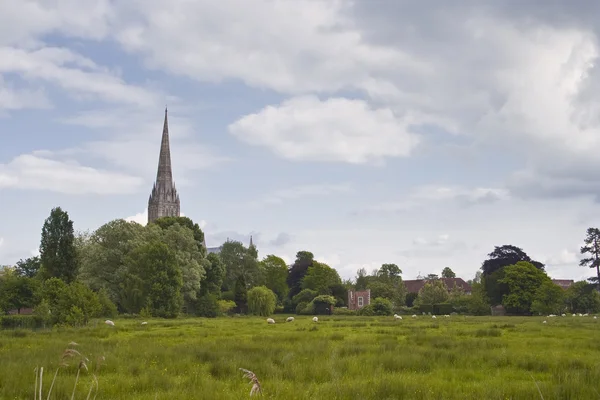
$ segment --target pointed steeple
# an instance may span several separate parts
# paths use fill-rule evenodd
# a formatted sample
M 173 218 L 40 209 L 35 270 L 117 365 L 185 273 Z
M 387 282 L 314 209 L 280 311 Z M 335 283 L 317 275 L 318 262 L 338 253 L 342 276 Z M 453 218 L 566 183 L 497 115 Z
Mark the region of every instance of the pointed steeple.
M 171 160 L 169 139 L 168 118 L 168 111 L 165 107 L 165 113 L 162 136 L 157 175 L 156 183 L 159 188 L 169 189 L 173 187 Z
M 169 138 L 168 119 L 168 111 L 165 107 L 165 113 L 161 143 L 156 180 L 151 193 L 148 204 L 148 222 L 152 222 L 158 218 L 168 216 L 180 216 L 180 202 L 178 194 L 173 181 Z
M 252 235 L 250 237 L 249 247 L 252 247 L 253 246 L 253 242 Z

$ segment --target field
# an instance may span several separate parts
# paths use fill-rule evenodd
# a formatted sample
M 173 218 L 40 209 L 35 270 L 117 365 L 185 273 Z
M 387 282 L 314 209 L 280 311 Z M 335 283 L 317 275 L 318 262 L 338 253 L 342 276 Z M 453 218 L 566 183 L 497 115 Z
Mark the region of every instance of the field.
M 86 399 L 99 356 L 105 358 L 97 370 L 99 391 L 96 399 L 248 399 L 251 385 L 238 368 L 245 368 L 255 372 L 261 383 L 264 398 L 281 399 L 592 399 L 600 397 L 600 321 L 587 317 L 473 317 L 455 316 L 433 320 L 429 317 L 396 321 L 391 317 L 320 317 L 319 323 L 312 323 L 311 317 L 299 316 L 294 322 L 284 323 L 285 316 L 276 316 L 277 324 L 269 326 L 263 318 L 233 318 L 165 320 L 149 320 L 146 326 L 140 325 L 141 320 L 116 320 L 113 328 L 99 321 L 82 329 L 59 329 L 35 332 L 22 330 L 0 331 L 0 399 L 34 399 L 35 367 L 44 367 L 44 399 L 64 350 L 70 345 L 86 356 L 89 371 L 81 370 L 75 399 Z M 79 360 L 76 356 L 70 359 L 70 365 L 60 369 L 52 393 L 52 399 L 70 399 Z

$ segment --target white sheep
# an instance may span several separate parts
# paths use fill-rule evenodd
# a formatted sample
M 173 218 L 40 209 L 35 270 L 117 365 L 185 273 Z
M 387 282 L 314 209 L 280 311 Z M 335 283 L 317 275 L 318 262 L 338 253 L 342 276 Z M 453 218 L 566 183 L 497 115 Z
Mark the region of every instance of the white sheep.
M 544 319 L 543 324 L 546 324 L 548 322 L 545 320 Z
M 316 323 L 317 321 L 318 323 L 318 317 L 314 316 L 316 317 L 313 317 L 312 321 Z
M 106 324 L 111 326 L 115 326 L 114 322 L 110 320 L 106 320 L 105 323 Z
M 451 316 L 449 315 L 444 315 L 445 318 L 449 318 Z
M 402 316 L 395 314 L 394 317 L 395 320 L 402 320 Z
M 266 320 L 268 324 L 275 324 L 275 321 L 271 318 L 269 318 Z
M 294 321 L 294 317 L 288 317 L 286 320 L 286 322 L 292 322 Z
M 141 323 L 141 325 L 145 325 L 149 324 L 145 321 Z
M 412 318 L 417 318 L 417 315 L 412 315 Z
M 597 316 L 594 316 L 593 319 L 597 319 Z
M 563 313 L 561 316 L 564 317 L 567 315 Z
M 432 319 L 436 319 L 437 318 L 434 314 L 432 317 Z

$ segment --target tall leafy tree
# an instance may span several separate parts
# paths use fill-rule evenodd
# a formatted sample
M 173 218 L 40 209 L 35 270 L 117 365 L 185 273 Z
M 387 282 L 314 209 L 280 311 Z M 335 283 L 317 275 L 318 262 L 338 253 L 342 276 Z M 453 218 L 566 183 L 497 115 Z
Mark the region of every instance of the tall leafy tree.
M 76 279 L 78 271 L 78 264 L 73 223 L 69 218 L 69 214 L 58 207 L 52 209 L 50 215 L 45 221 L 42 230 L 40 249 L 40 260 L 44 278 L 56 277 L 68 283 L 72 282 Z
M 449 298 L 449 294 L 447 289 L 443 282 L 439 280 L 430 280 L 419 290 L 418 296 L 414 303 L 417 305 L 431 305 L 438 304 L 446 302 Z
M 288 269 L 285 261 L 281 258 L 274 255 L 268 255 L 261 261 L 265 272 L 265 286 L 274 292 L 281 302 L 286 297 L 288 292 L 287 279 Z
M 355 286 L 356 290 L 363 290 L 367 288 L 368 280 L 368 276 L 367 272 L 365 268 L 361 268 L 357 270 L 357 274 Z
M 586 237 L 584 240 L 584 244 L 580 250 L 581 254 L 587 256 L 580 261 L 579 265 L 597 269 L 596 270 L 598 288 L 600 289 L 600 229 L 596 228 L 588 228 L 586 232 Z
M 456 275 L 452 269 L 448 267 L 445 267 L 442 271 L 442 278 L 455 278 L 456 276 Z
M 522 261 L 530 263 L 540 270 L 544 270 L 544 264 L 540 262 L 532 260 L 521 248 L 511 245 L 505 245 L 501 246 L 496 246 L 492 252 L 488 254 L 489 258 L 482 263 L 481 269 L 484 276 L 490 275 L 501 268 L 510 265 L 514 265 L 520 261 Z
M 247 292 L 247 301 L 248 309 L 249 313 L 256 315 L 264 316 L 268 316 L 272 314 L 276 307 L 276 301 L 277 299 L 275 293 L 271 290 L 264 286 L 258 286 L 251 289 Z
M 299 293 L 302 289 L 302 281 L 307 273 L 309 268 L 313 265 L 314 261 L 314 257 L 313 253 L 306 251 L 298 251 L 296 257 L 296 259 L 293 265 L 288 269 L 287 284 L 290 289 L 288 294 L 289 298 L 292 298 Z
M 250 252 L 240 241 L 226 241 L 223 245 L 219 255 L 225 267 L 225 276 L 223 282 L 223 291 L 233 290 L 236 281 L 240 275 L 243 275 L 246 283 L 251 286 L 256 286 L 262 282 L 263 276 L 261 266 L 254 253 Z
M 225 274 L 225 266 L 218 254 L 213 253 L 209 253 L 204 261 L 204 268 L 206 273 L 204 279 L 201 284 L 201 293 L 203 294 L 210 293 L 215 295 L 219 295 Z
M 545 272 L 535 266 L 531 262 L 520 261 L 513 265 L 504 267 L 504 276 L 500 281 L 508 286 L 508 293 L 503 296 L 502 304 L 509 312 L 517 314 L 529 314 L 537 292 L 544 282 L 551 281 Z
M 340 277 L 336 270 L 323 263 L 313 262 L 313 265 L 309 267 L 301 283 L 301 288 L 314 290 L 321 294 L 332 294 L 332 288 L 336 285 L 341 285 L 342 282 Z
M 16 263 L 15 270 L 15 274 L 22 276 L 32 278 L 37 274 L 40 268 L 41 264 L 39 255 L 25 259 L 21 259 Z
M 176 224 L 186 228 L 190 229 L 193 233 L 194 238 L 199 250 L 202 254 L 204 256 L 206 252 L 205 245 L 204 247 L 205 240 L 205 236 L 199 225 L 189 218 L 182 216 L 177 217 L 162 217 L 157 219 L 152 223 L 157 225 L 163 229 L 167 229 L 172 226 Z
M 246 282 L 243 274 L 240 274 L 237 279 L 235 283 L 234 290 L 234 299 L 238 312 L 245 313 L 247 309 L 248 294 Z

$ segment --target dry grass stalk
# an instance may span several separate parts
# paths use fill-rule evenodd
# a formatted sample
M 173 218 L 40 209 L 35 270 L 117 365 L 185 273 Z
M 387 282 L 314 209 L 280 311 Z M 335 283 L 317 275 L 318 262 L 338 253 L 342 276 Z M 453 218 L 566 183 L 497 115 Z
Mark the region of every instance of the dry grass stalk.
M 262 394 L 262 389 L 259 381 L 257 377 L 253 372 L 246 369 L 240 368 L 238 369 L 243 372 L 244 372 L 244 376 L 249 379 L 251 384 L 252 384 L 252 387 L 250 391 L 250 396 L 252 396 L 255 394 Z

